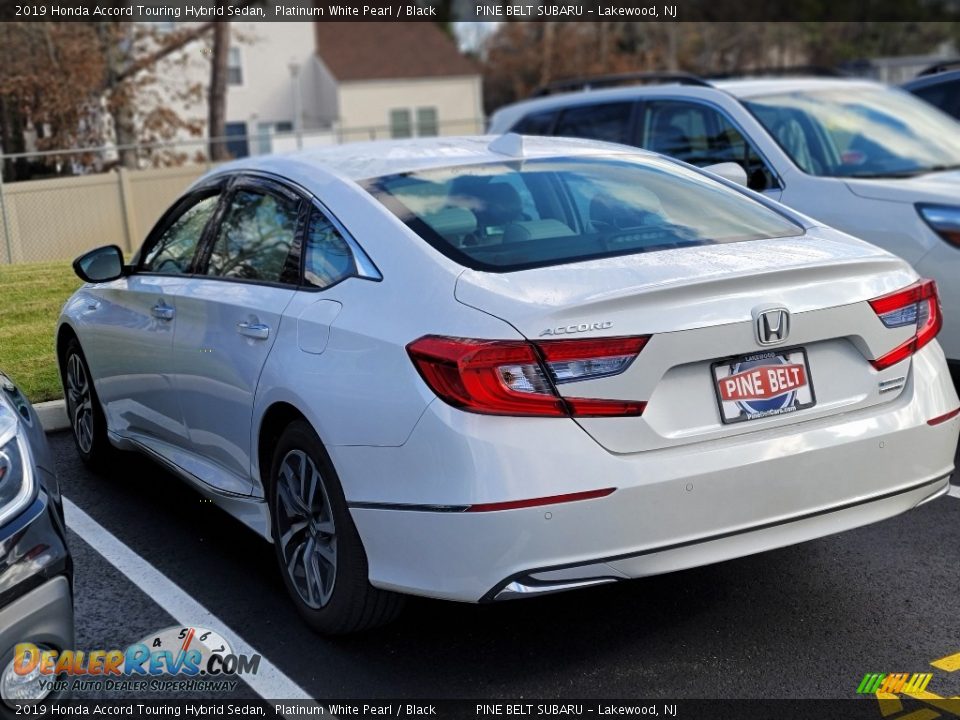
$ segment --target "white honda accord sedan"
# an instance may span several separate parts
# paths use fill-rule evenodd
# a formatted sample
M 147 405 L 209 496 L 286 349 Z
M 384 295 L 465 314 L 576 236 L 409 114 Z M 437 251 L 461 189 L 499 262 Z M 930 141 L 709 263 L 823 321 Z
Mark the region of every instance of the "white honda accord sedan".
M 85 284 L 65 305 L 57 333 L 57 350 L 77 447 L 88 464 L 105 463 L 116 448 L 146 452 L 273 543 L 284 581 L 301 615 L 322 633 L 349 632 L 382 623 L 397 614 L 403 593 L 474 602 L 536 595 L 666 572 L 768 550 L 888 518 L 946 493 L 960 426 L 960 405 L 935 336 L 942 324 L 936 286 L 889 253 L 814 222 L 742 187 L 665 157 L 606 143 L 508 136 L 347 145 L 289 156 L 253 158 L 222 166 L 200 180 L 164 215 L 128 264 L 115 246 L 93 250 L 74 263 Z

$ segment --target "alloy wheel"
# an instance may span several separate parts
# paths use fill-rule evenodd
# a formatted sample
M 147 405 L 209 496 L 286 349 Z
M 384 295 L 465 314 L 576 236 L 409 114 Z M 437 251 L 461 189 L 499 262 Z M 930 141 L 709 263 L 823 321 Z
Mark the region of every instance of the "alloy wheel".
M 286 571 L 301 600 L 314 610 L 326 606 L 332 595 L 337 575 L 337 535 L 332 509 L 322 476 L 313 460 L 303 450 L 290 450 L 282 460 L 277 479 L 276 517 L 278 542 Z
M 94 435 L 93 430 L 94 419 L 93 415 L 92 392 L 89 380 L 82 360 L 78 354 L 74 353 L 68 357 L 66 377 L 66 390 L 69 419 L 78 445 L 83 453 L 90 453 L 93 446 Z

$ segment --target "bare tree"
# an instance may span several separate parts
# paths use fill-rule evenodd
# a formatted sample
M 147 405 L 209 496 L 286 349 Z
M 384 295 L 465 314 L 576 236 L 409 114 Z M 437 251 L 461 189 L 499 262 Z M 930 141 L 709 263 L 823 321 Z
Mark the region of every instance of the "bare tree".
M 208 132 L 211 139 L 209 151 L 210 158 L 214 160 L 226 160 L 228 156 L 226 144 L 220 139 L 225 135 L 228 69 L 229 65 L 230 23 L 226 22 L 215 23 L 213 34 L 213 46 L 210 81 L 208 96 Z

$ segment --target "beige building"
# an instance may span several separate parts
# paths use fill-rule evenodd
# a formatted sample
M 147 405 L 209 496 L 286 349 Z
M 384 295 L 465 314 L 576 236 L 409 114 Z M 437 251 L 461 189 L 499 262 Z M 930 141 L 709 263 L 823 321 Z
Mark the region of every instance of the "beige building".
M 432 23 L 366 23 L 315 23 L 316 55 L 319 67 L 317 85 L 323 118 L 346 139 L 467 134 L 483 132 L 482 87 L 478 68 L 458 51 L 452 39 Z
M 481 78 L 477 66 L 459 52 L 453 40 L 433 23 L 352 23 L 276 22 L 254 23 L 232 22 L 229 60 L 226 129 L 231 153 L 236 157 L 288 150 L 304 146 L 365 139 L 478 133 L 484 129 Z M 209 79 L 209 37 L 197 40 L 167 60 L 163 75 L 187 85 L 195 83 L 206 89 Z M 182 107 L 172 96 L 159 100 L 206 130 L 206 102 Z

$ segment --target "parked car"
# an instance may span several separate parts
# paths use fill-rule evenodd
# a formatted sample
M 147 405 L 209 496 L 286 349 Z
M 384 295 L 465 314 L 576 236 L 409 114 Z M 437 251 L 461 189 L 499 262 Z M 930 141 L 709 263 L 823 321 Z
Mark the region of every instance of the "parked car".
M 65 305 L 56 336 L 78 451 L 89 464 L 104 460 L 114 447 L 145 451 L 273 543 L 288 592 L 308 624 L 324 632 L 347 632 L 384 622 L 398 612 L 402 593 L 473 602 L 532 596 L 680 569 L 774 548 L 891 517 L 947 492 L 960 425 L 960 406 L 935 337 L 942 323 L 935 284 L 883 250 L 825 227 L 724 180 L 664 157 L 605 143 L 510 136 L 356 144 L 285 157 L 258 157 L 222 166 L 196 183 L 161 219 L 128 266 L 116 246 L 92 250 L 74 263 L 85 284 Z
M 960 362 L 960 237 L 960 124 L 906 92 L 869 81 L 837 78 L 747 79 L 711 82 L 683 77 L 668 79 L 671 84 L 568 93 L 518 103 L 499 110 L 491 120 L 491 131 L 595 138 L 647 148 L 699 166 L 735 162 L 743 166 L 748 186 L 824 223 L 903 256 L 921 275 L 937 279 L 946 313 L 941 341 L 950 361 Z
M 50 679 L 36 672 L 20 675 L 14 669 L 14 652 L 16 644 L 31 643 L 40 648 L 60 651 L 74 648 L 74 632 L 72 594 L 73 564 L 67 547 L 63 508 L 53 458 L 33 408 L 8 377 L 0 373 L 0 674 L 0 697 L 9 707 L 51 698 L 51 689 L 42 687 L 40 681 Z
M 960 59 L 936 64 L 919 73 L 917 77 L 901 85 L 902 88 L 934 106 L 956 119 L 960 119 Z

